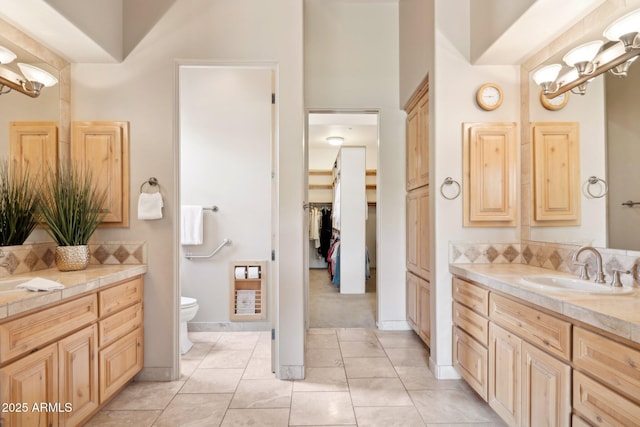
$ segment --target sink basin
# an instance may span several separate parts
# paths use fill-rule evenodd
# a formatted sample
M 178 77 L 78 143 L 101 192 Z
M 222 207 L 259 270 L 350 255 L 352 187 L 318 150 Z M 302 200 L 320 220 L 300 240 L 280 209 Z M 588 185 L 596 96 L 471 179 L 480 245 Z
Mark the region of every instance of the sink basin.
M 549 291 L 573 293 L 600 294 L 618 295 L 632 293 L 634 289 L 626 286 L 620 287 L 612 287 L 607 284 L 601 284 L 593 282 L 565 276 L 553 275 L 530 275 L 522 278 L 521 283 L 529 287 Z

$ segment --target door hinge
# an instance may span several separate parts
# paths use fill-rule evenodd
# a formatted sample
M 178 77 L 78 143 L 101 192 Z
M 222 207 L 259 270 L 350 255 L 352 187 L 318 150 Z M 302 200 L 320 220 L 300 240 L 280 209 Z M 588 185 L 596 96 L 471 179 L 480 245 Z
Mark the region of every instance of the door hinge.
M 271 96 L 271 103 L 274 104 L 276 103 L 276 97 L 275 93 L 272 93 Z
M 274 261 L 275 261 L 275 250 L 272 250 L 271 253 L 271 260 Z
M 275 340 L 275 330 L 273 327 L 271 330 L 271 340 Z

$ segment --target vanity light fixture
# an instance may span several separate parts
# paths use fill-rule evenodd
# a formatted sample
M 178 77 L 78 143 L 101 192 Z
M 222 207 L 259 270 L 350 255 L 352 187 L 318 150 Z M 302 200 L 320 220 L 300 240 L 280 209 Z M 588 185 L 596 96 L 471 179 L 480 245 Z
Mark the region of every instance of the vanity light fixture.
M 58 83 L 57 79 L 49 73 L 39 68 L 29 64 L 21 63 L 16 63 L 21 72 L 22 76 L 5 67 L 0 67 L 0 95 L 8 93 L 13 89 L 31 97 L 38 97 L 43 87 L 49 87 Z M 4 65 L 12 62 L 18 56 L 10 50 L 0 45 L 0 64 Z
M 344 143 L 344 139 L 343 137 L 335 136 L 331 136 L 325 139 L 331 145 L 335 146 L 339 146 L 343 144 Z
M 588 83 L 596 77 L 608 71 L 614 75 L 623 77 L 627 75 L 628 69 L 640 53 L 640 45 L 635 41 L 640 31 L 640 8 L 620 18 L 611 24 L 604 30 L 603 35 L 611 41 L 606 44 L 600 40 L 585 43 L 572 49 L 564 55 L 563 60 L 571 69 L 561 75 L 558 64 L 549 65 L 541 68 L 533 74 L 533 80 L 542 88 L 546 98 L 553 98 L 570 90 L 573 93 L 585 95 Z M 558 68 L 558 73 L 553 80 L 548 80 L 553 77 L 553 73 Z

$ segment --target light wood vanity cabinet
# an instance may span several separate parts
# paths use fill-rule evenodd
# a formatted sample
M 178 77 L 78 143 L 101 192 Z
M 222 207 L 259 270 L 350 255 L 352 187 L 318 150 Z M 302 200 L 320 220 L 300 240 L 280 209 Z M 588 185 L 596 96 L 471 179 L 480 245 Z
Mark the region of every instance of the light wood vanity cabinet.
M 18 174 L 22 174 L 28 169 L 30 177 L 34 179 L 40 179 L 45 176 L 49 169 L 56 171 L 58 163 L 58 129 L 57 122 L 9 122 L 10 131 L 9 140 L 9 157 L 11 166 Z
M 430 231 L 429 227 L 430 221 L 429 206 L 430 202 L 429 187 L 423 187 L 416 190 L 409 192 L 406 197 L 407 211 L 407 269 L 417 275 L 428 280 L 430 279 Z
M 410 272 L 406 272 L 407 277 L 406 280 L 407 285 L 406 289 L 407 293 L 407 321 L 413 329 L 427 345 L 430 345 L 430 289 L 430 282 Z
M 409 191 L 429 184 L 429 94 L 428 81 L 425 81 L 411 99 L 405 108 L 407 115 L 406 162 L 407 160 L 407 175 L 406 179 L 407 191 Z
M 29 410 L 21 412 L 0 413 L 1 427 L 20 426 L 78 426 L 99 409 L 104 402 L 130 380 L 143 368 L 143 327 L 142 298 L 143 278 L 139 276 L 104 289 L 22 316 L 7 319 L 0 324 L 0 402 L 24 405 Z M 32 405 L 52 404 L 48 411 L 35 412 Z

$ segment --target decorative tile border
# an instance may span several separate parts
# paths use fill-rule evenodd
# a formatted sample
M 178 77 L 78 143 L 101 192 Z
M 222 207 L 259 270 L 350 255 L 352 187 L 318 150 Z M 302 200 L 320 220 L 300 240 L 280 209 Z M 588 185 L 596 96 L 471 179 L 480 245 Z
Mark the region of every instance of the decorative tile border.
M 463 242 L 449 242 L 449 263 L 474 263 L 478 264 L 491 263 L 498 263 L 502 264 L 509 263 L 522 263 L 522 255 L 519 243 L 493 243 Z
M 3 256 L 0 256 L 0 277 L 37 271 L 54 267 L 54 253 L 57 245 L 53 242 L 48 242 L 11 246 L 0 247 Z M 89 244 L 91 256 L 90 264 L 95 265 L 138 265 L 147 263 L 147 247 L 146 242 L 138 242 L 97 242 Z

